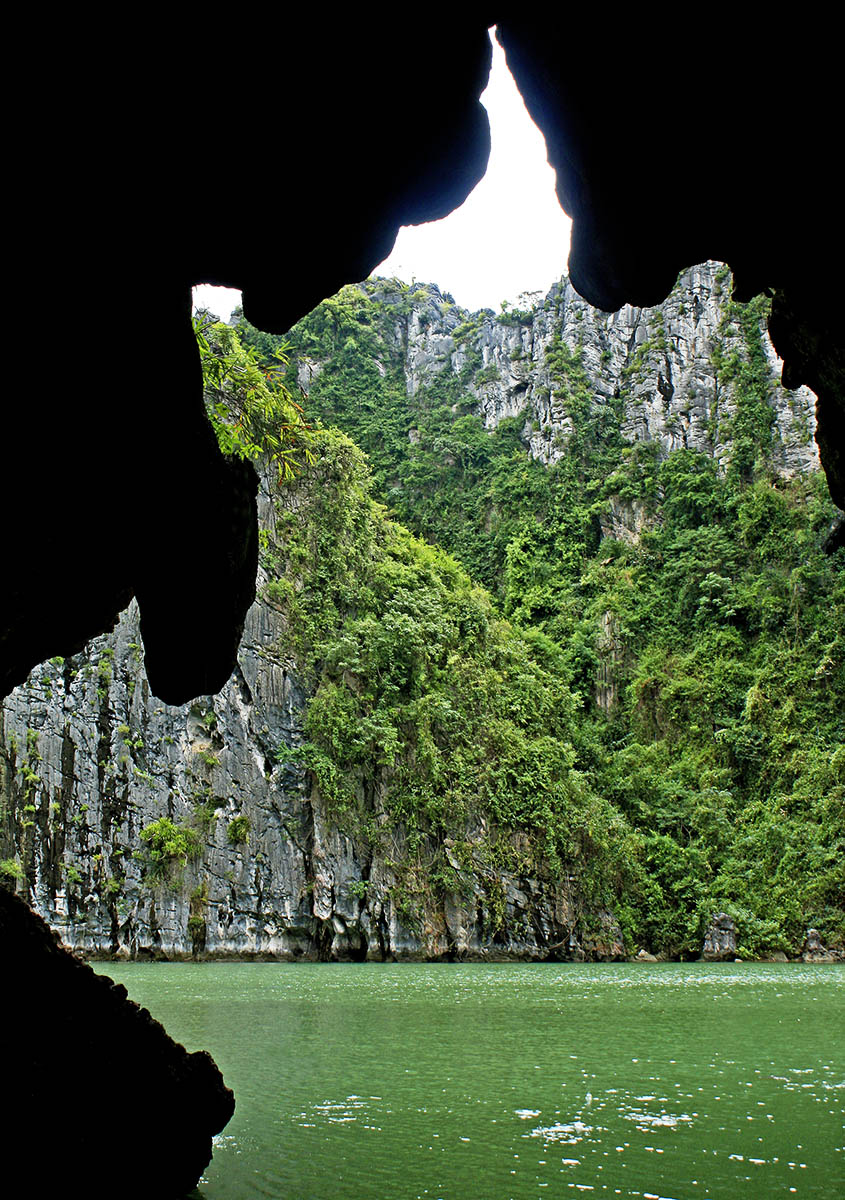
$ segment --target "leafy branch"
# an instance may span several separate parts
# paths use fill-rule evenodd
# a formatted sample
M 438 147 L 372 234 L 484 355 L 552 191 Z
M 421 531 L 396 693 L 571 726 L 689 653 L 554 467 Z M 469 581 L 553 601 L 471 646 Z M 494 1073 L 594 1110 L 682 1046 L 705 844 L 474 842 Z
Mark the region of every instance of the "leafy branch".
M 211 319 L 208 313 L 200 312 L 194 316 L 193 325 L 201 360 L 207 412 L 223 453 L 254 461 L 265 458 L 277 469 L 280 483 L 294 478 L 305 463 L 312 466 L 311 428 L 304 419 L 302 407 L 293 398 L 282 377 L 288 361 L 284 346 L 275 351 L 276 364 L 260 364 L 254 351 L 242 345 L 235 330 Z

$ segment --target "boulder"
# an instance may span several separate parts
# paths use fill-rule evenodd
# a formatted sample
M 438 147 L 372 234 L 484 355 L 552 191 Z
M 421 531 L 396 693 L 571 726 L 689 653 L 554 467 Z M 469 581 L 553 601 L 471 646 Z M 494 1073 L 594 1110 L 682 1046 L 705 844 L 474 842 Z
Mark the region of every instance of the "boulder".
M 728 914 L 721 912 L 714 915 L 705 933 L 702 954 L 703 960 L 719 962 L 736 960 L 737 947 L 736 936 L 737 932 L 735 923 Z
M 802 961 L 810 963 L 832 963 L 836 960 L 835 956 L 823 945 L 819 931 L 814 928 L 809 928 L 806 933 L 805 941 L 802 951 Z

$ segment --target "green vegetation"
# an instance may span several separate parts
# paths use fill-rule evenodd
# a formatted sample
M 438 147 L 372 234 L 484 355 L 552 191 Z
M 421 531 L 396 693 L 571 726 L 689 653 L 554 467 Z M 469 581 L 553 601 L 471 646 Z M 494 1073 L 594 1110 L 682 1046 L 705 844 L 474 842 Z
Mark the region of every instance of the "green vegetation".
M 761 333 L 766 301 L 740 306 L 726 299 L 713 357 L 717 376 L 735 398 L 733 415 L 712 432 L 730 447 L 725 474 L 705 455 L 682 449 L 662 460 L 656 444 L 623 442 L 619 430 L 624 401 L 595 398 L 579 354 L 556 336 L 546 354 L 555 398 L 575 424 L 564 458 L 550 470 L 528 457 L 517 418 L 486 432 L 467 386 L 481 366 L 473 356 L 475 318 L 460 327 L 470 367 L 435 376 L 407 397 L 399 327 L 409 299 L 384 284 L 366 289 L 348 288 L 313 312 L 290 333 L 291 363 L 316 362 L 307 403 L 309 419 L 340 425 L 368 454 L 378 506 L 369 497 L 365 464 L 349 443 L 328 432 L 319 435 L 320 464 L 309 484 L 307 513 L 279 510 L 284 548 L 265 546 L 269 565 L 280 569 L 268 592 L 288 615 L 292 638 L 316 689 L 308 714 L 308 742 L 300 752 L 336 816 L 363 838 L 403 831 L 409 908 L 419 910 L 423 874 L 444 888 L 460 883 L 441 851 L 447 837 L 472 858 L 512 864 L 513 831 L 527 834 L 533 854 L 553 872 L 575 862 L 587 896 L 613 904 L 630 944 L 673 955 L 698 955 L 706 919 L 717 908 L 736 914 L 743 954 L 798 947 L 809 924 L 835 945 L 845 942 L 845 600 L 842 551 L 827 555 L 822 546 L 835 515 L 821 474 L 787 481 L 773 473 L 771 383 Z M 601 536 L 608 508 L 634 504 L 646 515 L 645 531 L 636 543 Z M 658 321 L 628 366 L 633 379 L 666 341 Z M 466 831 L 485 821 L 497 827 L 482 852 Z M 387 518 L 389 514 L 457 557 L 464 569 Z M 383 797 L 384 813 L 376 820 L 374 795 Z M 410 868 L 415 851 L 426 872 Z
M 82 884 L 83 880 L 83 876 L 79 869 L 72 863 L 64 863 L 64 876 L 68 885 L 73 886 L 78 886 Z
M 139 835 L 148 848 L 145 857 L 146 877 L 151 884 L 176 881 L 187 861 L 199 858 L 204 847 L 197 831 L 187 826 L 177 824 L 167 817 L 161 817 L 144 828 Z
M 193 954 L 200 954 L 205 947 L 207 923 L 206 918 L 209 894 L 208 880 L 204 879 L 192 892 L 190 898 L 190 913 L 188 921 L 188 932 L 192 940 Z
M 446 548 L 476 580 L 502 601 L 508 548 L 519 532 L 542 524 L 544 537 L 560 542 L 572 533 L 572 506 L 564 498 L 579 484 L 568 465 L 552 473 L 528 455 L 521 439 L 522 419 L 504 420 L 493 433 L 486 431 L 468 387 L 496 377 L 496 368 L 481 370 L 481 359 L 471 340 L 478 332 L 475 318 L 456 328 L 453 340 L 468 339 L 468 363 L 457 376 L 446 371 L 418 389 L 410 403 L 406 387 L 402 338 L 396 333 L 397 322 L 408 315 L 410 301 L 404 293 L 386 284 L 374 285 L 369 295 L 352 286 L 320 305 L 289 333 L 287 342 L 259 333 L 242 321 L 238 327 L 241 338 L 259 354 L 272 355 L 284 344 L 290 356 L 289 387 L 299 362 L 330 359 L 328 368 L 314 373 L 306 402 L 309 421 L 341 427 L 367 455 L 377 497 L 388 504 L 392 515 L 420 537 Z M 600 533 L 593 515 L 588 514 L 578 535 L 595 547 Z M 571 364 L 573 403 L 584 401 L 583 371 Z M 561 373 L 566 351 L 558 346 Z
M 214 322 L 204 313 L 194 317 L 194 330 L 201 357 L 207 411 L 219 443 L 224 453 L 245 459 L 269 461 L 276 469 L 280 480 L 293 478 L 302 462 L 309 460 L 309 428 L 303 419 L 301 406 L 295 402 L 283 379 L 287 358 L 282 344 L 275 346 L 271 360 L 260 364 L 255 352 L 242 344 L 234 330 L 222 323 Z
M 845 936 L 845 807 L 845 585 L 841 552 L 830 558 L 821 549 L 833 513 L 819 477 L 786 483 L 760 478 L 748 485 L 716 477 L 696 455 L 672 455 L 661 468 L 663 523 L 637 544 L 604 551 L 610 561 L 586 571 L 582 613 L 588 618 L 612 612 L 624 654 L 615 666 L 619 702 L 606 716 L 595 712 L 580 730 L 592 780 L 639 831 L 648 872 L 647 886 L 627 898 L 634 928 L 666 951 L 691 952 L 697 943 L 696 917 L 717 906 L 753 914 L 755 920 L 741 919 L 747 950 L 799 947 L 807 925 L 817 925 L 832 942 Z M 572 625 L 572 635 L 587 634 L 583 617 Z
M 622 438 L 630 396 L 666 349 L 668 333 L 657 313 L 620 375 L 620 396 L 597 396 L 585 366 L 586 354 L 559 326 L 544 340 L 547 386 L 537 406 L 486 430 L 472 390 L 498 387 L 497 367 L 482 358 L 482 316 L 461 314 L 428 290 L 383 282 L 348 288 L 310 313 L 289 335 L 289 346 L 240 322 L 237 330 L 198 322 L 211 419 L 225 452 L 273 463 L 266 477 L 273 513 L 260 534 L 265 599 L 281 612 L 284 644 L 275 649 L 309 695 L 301 746 L 279 745 L 278 757 L 308 771 L 311 801 L 349 837 L 362 865 L 377 855 L 395 875 L 395 901 L 408 927 L 429 927 L 448 897 L 477 898 L 495 938 L 508 909 L 504 875 L 559 882 L 582 932 L 607 908 L 620 920 L 629 950 L 697 958 L 709 916 L 722 909 L 734 916 L 742 956 L 800 950 L 806 927 L 815 926 L 828 946 L 845 943 L 845 551 L 824 551 L 834 514 L 821 473 L 786 480 L 775 472 L 772 382 L 761 331 L 766 301 L 740 306 L 723 296 L 711 363 L 716 384 L 705 430 L 722 458 Z M 140 833 L 145 882 L 178 886 L 232 800 L 220 771 L 224 724 L 204 698 L 192 711 L 206 737 L 191 756 L 187 823 L 161 816 Z M 23 879 L 39 812 L 52 811 L 35 730 L 27 730 L 25 750 L 9 740 L 20 839 L 4 842 L 0 878 Z M 440 348 L 408 394 L 405 354 L 410 327 L 435 334 L 451 321 L 456 368 Z M 208 882 L 192 893 L 189 928 L 196 954 L 205 948 Z M 125 669 L 107 648 L 87 669 L 103 696 Z M 248 808 L 227 819 L 225 841 L 253 859 Z M 563 457 L 551 468 L 530 457 L 525 436 L 554 434 Z M 134 759 L 149 754 L 134 717 L 113 732 Z M 83 804 L 67 826 L 81 842 L 90 829 Z M 292 398 L 298 379 L 306 381 L 308 421 Z M 125 879 L 113 870 L 100 891 L 116 897 Z M 531 321 L 530 311 L 511 311 L 504 318 L 512 328 Z M 350 891 L 363 905 L 370 885 L 364 877 Z M 509 358 L 521 380 L 524 340 Z M 139 761 L 132 778 L 154 783 Z M 104 760 L 103 777 L 122 768 Z
M 249 839 L 249 832 L 251 823 L 248 814 L 241 814 L 231 819 L 227 826 L 227 839 L 231 845 L 239 845 L 246 844 Z
M 14 858 L 0 860 L 0 883 L 6 883 L 7 885 L 24 877 L 24 871 L 19 861 Z
M 608 868 L 624 874 L 627 831 L 610 806 L 590 789 L 573 765 L 577 702 L 564 681 L 560 650 L 540 632 L 522 635 L 495 613 L 490 597 L 448 555 L 412 536 L 372 500 L 364 457 L 343 434 L 325 429 L 314 437 L 319 464 L 308 473 L 292 504 L 277 501 L 276 530 L 285 547 L 287 571 L 267 585 L 267 597 L 285 611 L 289 642 L 313 691 L 305 722 L 306 742 L 294 756 L 310 769 L 318 793 L 340 827 L 362 843 L 387 848 L 402 882 L 398 898 L 410 919 L 419 920 L 430 896 L 462 886 L 445 852 L 448 839 L 454 857 L 472 858 L 494 888 L 497 870 L 530 860 L 538 870 L 578 870 L 583 897 L 599 903 L 610 899 Z

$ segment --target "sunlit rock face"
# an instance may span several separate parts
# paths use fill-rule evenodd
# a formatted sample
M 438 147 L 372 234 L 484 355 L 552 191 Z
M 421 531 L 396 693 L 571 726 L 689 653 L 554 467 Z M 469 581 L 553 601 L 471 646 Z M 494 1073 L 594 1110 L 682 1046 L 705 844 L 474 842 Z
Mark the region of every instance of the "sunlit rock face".
M 113 634 L 93 640 L 81 656 L 46 664 L 8 698 L 4 712 L 4 733 L 11 756 L 7 811 L 23 830 L 21 850 L 34 869 L 22 891 L 68 945 L 89 954 L 186 956 L 196 952 L 295 955 L 309 945 L 312 914 L 309 866 L 315 823 L 304 794 L 303 774 L 278 766 L 278 745 L 296 742 L 305 699 L 290 664 L 273 653 L 280 634 L 277 612 L 259 601 L 250 608 L 236 669 L 220 693 L 180 706 L 165 705 L 152 695 L 144 671 L 138 611 L 134 603 L 123 613 Z M 183 858 L 169 864 L 154 886 L 144 883 L 143 829 L 163 817 L 178 824 L 189 818 L 195 837 Z M 36 821 L 26 822 L 27 808 L 36 808 Z
M 845 358 L 838 318 L 843 262 L 835 158 L 829 154 L 829 116 L 842 110 L 831 47 L 820 45 L 808 22 L 795 24 L 787 43 L 775 28 L 739 34 L 726 22 L 697 32 L 693 46 L 667 35 L 656 40 L 648 21 L 634 11 L 598 31 L 594 13 L 573 14 L 559 31 L 527 14 L 503 18 L 497 35 L 529 112 L 544 134 L 561 204 L 573 219 L 569 272 L 580 295 L 605 310 L 662 302 L 678 272 L 706 258 L 724 259 L 735 273 L 743 301 L 767 291 L 774 297 L 769 327 L 774 344 L 786 362 L 788 387 L 806 384 L 817 393 L 820 455 L 834 503 L 845 508 L 845 460 L 842 431 L 845 414 Z M 659 91 L 674 97 L 640 122 L 620 119 L 642 88 L 655 99 Z M 804 84 L 797 91 L 771 85 L 771 62 L 781 54 L 800 72 Z M 600 55 L 568 53 L 573 46 L 601 45 Z M 674 95 L 666 64 L 674 63 L 678 90 Z
M 406 379 L 410 397 L 433 376 L 448 370 L 459 375 L 476 359 L 481 363 L 467 382 L 489 429 L 506 418 L 523 417 L 525 436 L 533 456 L 550 465 L 565 456 L 582 413 L 577 404 L 582 393 L 594 415 L 617 424 L 625 441 L 656 443 L 663 457 L 680 448 L 712 455 L 724 469 L 731 457 L 739 377 L 736 364 L 748 362 L 747 334 L 731 316 L 731 275 L 721 264 L 709 262 L 683 272 L 664 304 L 651 308 L 624 307 L 608 315 L 583 301 L 566 277 L 531 311 L 494 314 L 488 310 L 471 316 L 450 304 L 433 288 L 417 302 L 407 324 Z M 773 412 L 772 463 L 785 477 L 819 468 L 818 451 L 814 441 L 815 395 L 805 386 L 788 392 L 780 383 L 781 366 L 761 319 L 756 333 L 765 359 L 770 401 Z M 563 345 L 566 358 L 554 351 Z

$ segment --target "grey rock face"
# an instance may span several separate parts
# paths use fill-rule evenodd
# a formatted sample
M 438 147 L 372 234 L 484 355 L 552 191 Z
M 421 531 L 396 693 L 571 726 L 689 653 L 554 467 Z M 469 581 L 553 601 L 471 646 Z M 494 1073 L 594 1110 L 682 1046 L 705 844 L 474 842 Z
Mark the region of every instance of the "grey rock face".
M 251 611 L 237 671 L 218 697 L 202 697 L 182 708 L 161 705 L 150 695 L 140 661 L 140 643 L 135 606 L 123 614 L 113 635 L 92 642 L 88 655 L 47 667 L 9 698 L 3 718 L 12 776 L 6 815 L 17 821 L 18 855 L 26 873 L 19 887 L 67 945 L 90 954 L 190 954 L 199 939 L 208 952 L 256 953 L 292 948 L 309 913 L 301 904 L 296 839 L 304 820 L 303 779 L 273 761 L 271 732 L 287 731 L 293 738 L 303 699 L 285 664 L 261 657 L 261 649 L 273 636 L 273 612 L 258 604 Z M 147 849 L 141 831 L 163 818 L 190 829 L 202 852 L 175 859 L 157 887 L 146 886 L 143 877 Z M 227 834 L 232 818 L 247 813 L 249 842 L 234 843 Z
M 577 360 L 594 412 L 606 408 L 628 442 L 655 442 L 662 457 L 682 447 L 713 456 L 724 469 L 730 460 L 739 376 L 735 367 L 748 360 L 744 336 L 730 312 L 731 277 L 719 263 L 709 262 L 684 271 L 664 304 L 647 310 L 627 306 L 609 315 L 593 308 L 576 293 L 566 278 L 552 288 L 544 302 L 529 313 L 468 313 L 449 303 L 432 285 L 413 294 L 414 306 L 403 330 L 406 384 L 409 397 L 443 371 L 463 375 L 489 430 L 507 418 L 522 417 L 524 437 L 533 456 L 550 465 L 565 455 L 578 419 L 572 400 L 573 379 L 554 367 L 554 350 L 561 346 Z M 781 365 L 761 320 L 758 333 L 769 373 L 769 398 L 774 414 L 772 459 L 774 466 L 785 478 L 819 468 L 818 451 L 814 441 L 816 397 L 804 386 L 789 392 L 780 385 Z M 605 534 L 636 538 L 642 528 L 643 513 L 623 511 L 626 502 L 619 500 Z
M 621 928 L 612 913 L 607 910 L 599 910 L 591 926 L 580 934 L 579 941 L 583 957 L 592 961 L 615 961 L 625 958 L 627 954 Z
M 831 963 L 837 960 L 836 956 L 829 951 L 823 944 L 819 932 L 814 928 L 809 928 L 806 933 L 805 941 L 802 953 L 803 962 L 824 963 Z
M 714 915 L 705 933 L 702 951 L 702 958 L 706 961 L 733 961 L 736 956 L 737 948 L 737 930 L 733 920 L 727 913 L 719 913 Z
M 601 617 L 599 634 L 596 645 L 598 660 L 596 669 L 595 690 L 594 694 L 597 707 L 607 714 L 611 713 L 618 702 L 620 667 L 625 661 L 626 655 L 624 640 L 620 634 L 617 618 L 610 612 L 604 612 Z

